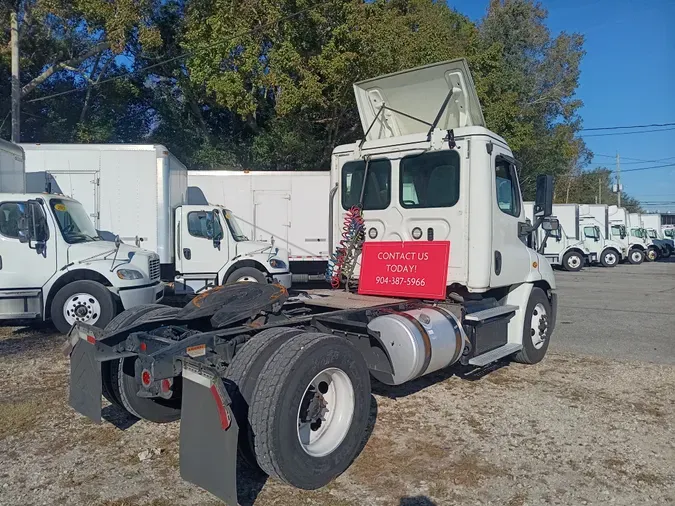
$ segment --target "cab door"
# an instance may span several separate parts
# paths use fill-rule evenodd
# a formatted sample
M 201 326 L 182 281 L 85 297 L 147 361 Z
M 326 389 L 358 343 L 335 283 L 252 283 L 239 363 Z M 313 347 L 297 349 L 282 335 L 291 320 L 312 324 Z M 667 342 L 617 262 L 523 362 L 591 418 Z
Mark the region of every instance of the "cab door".
M 495 155 L 493 159 L 493 173 L 494 177 L 492 215 L 493 220 L 492 231 L 492 267 L 490 277 L 490 287 L 508 286 L 520 283 L 527 277 L 531 269 L 530 252 L 519 236 L 519 223 L 525 223 L 526 220 L 521 198 L 515 162 L 508 153 L 500 153 L 499 148 L 495 147 Z
M 206 279 L 213 280 L 222 266 L 228 261 L 228 238 L 225 231 L 223 218 L 219 209 L 207 206 L 195 206 L 185 205 L 178 209 L 179 223 L 177 233 L 180 239 L 177 245 L 177 254 L 180 264 L 180 272 L 184 275 L 198 275 Z
M 50 237 L 49 224 L 42 203 L 35 201 L 2 201 L 0 205 L 0 319 L 33 318 L 42 315 L 42 288 L 54 274 L 56 269 L 56 240 Z M 25 222 L 31 215 L 29 208 L 36 223 L 32 228 L 36 233 L 37 237 L 26 238 L 21 231 Z M 39 244 L 35 239 L 40 239 Z

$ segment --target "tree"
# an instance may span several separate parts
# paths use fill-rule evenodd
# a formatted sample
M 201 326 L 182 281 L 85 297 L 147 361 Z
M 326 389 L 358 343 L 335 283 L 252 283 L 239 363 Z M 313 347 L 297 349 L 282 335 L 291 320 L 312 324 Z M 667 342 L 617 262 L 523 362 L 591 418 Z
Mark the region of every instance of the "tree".
M 111 85 L 97 86 L 102 80 L 125 73 L 120 58 L 127 53 L 128 44 L 135 42 L 147 48 L 159 44 L 158 32 L 147 22 L 156 5 L 153 0 L 110 2 L 106 0 L 1 0 L 0 5 L 0 19 L 9 19 L 10 12 L 17 12 L 20 21 L 21 57 L 21 86 L 22 110 L 27 119 L 23 123 L 25 140 L 63 139 L 86 141 L 123 139 L 128 134 L 136 135 L 139 130 L 128 127 L 135 121 L 120 122 L 120 117 L 128 119 L 128 108 L 124 106 L 138 94 L 133 85 L 117 82 Z M 10 55 L 6 43 L 9 38 L 9 29 L 0 31 L 0 70 L 1 85 L 0 116 L 9 111 L 9 93 L 4 92 L 9 85 L 7 71 Z M 61 100 L 51 100 L 49 104 L 41 103 L 44 96 L 67 92 Z M 102 92 L 106 95 L 103 101 L 98 99 Z M 74 89 L 79 92 L 68 93 Z

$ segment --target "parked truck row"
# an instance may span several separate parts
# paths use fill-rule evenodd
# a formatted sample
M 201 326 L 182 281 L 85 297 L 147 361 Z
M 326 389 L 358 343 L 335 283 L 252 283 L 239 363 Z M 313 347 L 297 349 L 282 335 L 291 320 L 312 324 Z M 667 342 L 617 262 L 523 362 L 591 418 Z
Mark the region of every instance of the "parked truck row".
M 0 190 L 0 316 L 7 319 L 50 319 L 68 336 L 65 350 L 71 365 L 69 404 L 76 410 L 100 424 L 102 397 L 135 417 L 158 423 L 180 420 L 180 475 L 231 504 L 236 504 L 236 454 L 267 474 L 304 490 L 322 487 L 347 469 L 360 450 L 370 410 L 370 377 L 395 386 L 446 367 L 484 368 L 503 358 L 533 365 L 544 358 L 556 323 L 557 299 L 552 264 L 578 271 L 587 262 L 612 267 L 638 252 L 665 256 L 667 251 L 649 237 L 648 224 L 613 206 L 553 205 L 553 177 L 539 176 L 535 203 L 522 201 L 516 160 L 505 140 L 487 129 L 466 60 L 453 60 L 376 78 L 353 85 L 364 135 L 360 141 L 333 149 L 330 172 L 298 173 L 189 172 L 164 146 L 8 144 L 13 174 Z M 343 290 L 309 290 L 289 296 L 290 283 L 322 279 L 335 274 Z M 159 305 L 166 283 L 194 297 L 182 308 Z M 441 279 L 442 295 L 432 295 L 421 289 Z M 361 293 L 367 279 L 374 284 L 367 295 L 349 290 L 351 280 Z M 446 248 L 447 255 L 431 262 L 432 247 Z M 365 269 L 368 246 L 381 248 Z M 350 263 L 348 277 L 336 267 L 337 259 Z

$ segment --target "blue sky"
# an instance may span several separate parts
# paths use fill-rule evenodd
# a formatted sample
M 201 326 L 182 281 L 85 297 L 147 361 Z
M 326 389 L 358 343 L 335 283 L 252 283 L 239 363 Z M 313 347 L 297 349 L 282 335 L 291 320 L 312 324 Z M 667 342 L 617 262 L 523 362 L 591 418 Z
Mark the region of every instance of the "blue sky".
M 585 49 L 587 53 L 582 62 L 580 84 L 577 95 L 584 103 L 581 114 L 585 128 L 612 126 L 675 123 L 675 0 L 542 0 L 542 4 L 549 12 L 548 24 L 553 36 L 562 31 L 582 33 L 585 37 Z M 670 201 L 672 205 L 644 206 L 648 209 L 675 212 L 675 165 L 660 169 L 626 172 L 632 169 L 675 163 L 675 130 L 653 133 L 588 137 L 592 134 L 605 134 L 611 132 L 583 132 L 587 144 L 595 154 L 592 166 L 604 165 L 615 168 L 614 156 L 617 152 L 621 155 L 622 183 L 626 192 L 642 201 Z M 476 21 L 483 16 L 488 6 L 488 0 L 448 0 L 449 5 Z M 662 160 L 657 162 L 639 164 L 637 160 Z

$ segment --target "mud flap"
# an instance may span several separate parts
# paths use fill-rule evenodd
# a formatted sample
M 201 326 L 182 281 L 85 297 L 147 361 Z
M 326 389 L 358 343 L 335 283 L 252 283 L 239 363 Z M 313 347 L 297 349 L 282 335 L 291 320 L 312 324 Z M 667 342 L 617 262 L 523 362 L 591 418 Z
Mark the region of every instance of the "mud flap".
M 231 401 L 224 387 L 222 379 L 211 369 L 189 359 L 183 359 L 183 382 L 180 430 L 180 472 L 182 478 L 208 491 L 231 506 L 237 506 L 236 470 L 238 435 L 239 429 L 231 409 Z
M 96 345 L 84 339 L 79 339 L 74 346 L 70 355 L 71 361 L 69 401 L 69 405 L 78 412 L 97 423 L 101 423 L 102 396 L 101 363 L 96 358 Z

